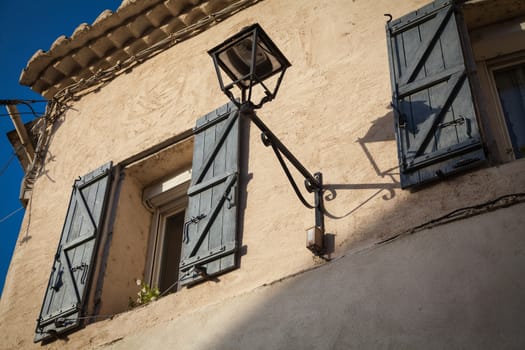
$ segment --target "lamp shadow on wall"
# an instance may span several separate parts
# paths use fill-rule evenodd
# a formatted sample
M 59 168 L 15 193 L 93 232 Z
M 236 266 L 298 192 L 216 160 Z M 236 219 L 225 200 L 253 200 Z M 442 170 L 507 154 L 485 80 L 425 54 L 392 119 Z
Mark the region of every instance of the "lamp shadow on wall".
M 358 210 L 374 198 L 383 193 L 382 200 L 392 200 L 396 195 L 395 190 L 401 188 L 398 178 L 398 166 L 392 168 L 384 169 L 378 164 L 369 148 L 368 144 L 379 142 L 395 141 L 395 136 L 393 126 L 393 111 L 389 112 L 373 121 L 371 126 L 364 137 L 356 139 L 362 150 L 378 178 L 385 179 L 389 182 L 366 183 L 354 184 L 324 184 L 325 194 L 324 198 L 327 203 L 337 198 L 339 191 L 372 190 L 376 190 L 374 193 L 349 211 L 341 215 L 334 214 L 325 209 L 325 214 L 332 219 L 343 219 Z

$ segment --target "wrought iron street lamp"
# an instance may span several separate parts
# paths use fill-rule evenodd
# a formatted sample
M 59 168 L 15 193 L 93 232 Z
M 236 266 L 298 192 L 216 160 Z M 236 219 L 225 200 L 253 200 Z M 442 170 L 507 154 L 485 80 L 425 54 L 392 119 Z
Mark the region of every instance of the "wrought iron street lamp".
M 298 197 L 305 206 L 315 210 L 315 226 L 307 232 L 307 248 L 317 255 L 324 255 L 324 219 L 322 174 L 318 172 L 312 175 L 255 113 L 255 109 L 261 108 L 263 104 L 274 99 L 277 93 L 286 70 L 292 65 L 258 24 L 254 24 L 245 28 L 208 52 L 212 57 L 221 89 L 231 101 L 239 107 L 241 116 L 249 118 L 262 132 L 261 137 L 265 146 L 271 146 Z M 304 178 L 307 191 L 314 194 L 314 204 L 310 205 L 302 195 L 289 170 L 283 156 L 299 171 Z M 240 96 L 235 96 L 234 91 L 240 91 Z M 254 99 L 259 101 L 254 104 Z

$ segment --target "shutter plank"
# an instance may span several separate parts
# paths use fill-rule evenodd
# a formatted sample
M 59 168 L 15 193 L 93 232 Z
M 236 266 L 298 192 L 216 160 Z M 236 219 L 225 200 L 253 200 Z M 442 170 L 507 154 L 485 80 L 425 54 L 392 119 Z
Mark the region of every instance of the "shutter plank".
M 218 136 L 214 130 L 209 127 L 203 132 L 208 132 L 205 137 L 204 153 L 206 156 L 199 165 L 198 169 L 192 177 L 192 184 L 203 182 L 203 177 L 207 174 L 212 177 L 208 172 L 209 167 L 215 159 L 217 151 L 219 152 L 223 143 L 226 139 L 233 125 L 236 121 L 236 116 L 230 115 L 225 123 L 226 127 L 221 128 L 222 131 Z M 215 125 L 216 121 L 222 121 L 223 119 L 221 115 L 217 115 L 212 112 L 204 117 L 208 122 L 203 124 L 211 124 Z M 207 150 L 211 150 L 208 154 Z
M 212 179 L 214 175 L 213 161 L 216 149 L 215 145 L 216 141 L 216 127 L 211 127 L 204 130 L 204 158 L 203 163 L 200 168 L 200 173 L 197 174 L 197 181 L 206 181 Z M 198 232 L 206 231 L 210 221 L 213 217 L 211 213 L 213 206 L 213 190 L 217 187 L 212 187 L 210 190 L 201 192 L 199 200 L 200 202 L 200 213 L 206 213 L 208 217 L 198 223 Z M 208 234 L 203 235 L 199 234 L 202 237 L 197 246 L 193 246 L 192 253 L 203 257 L 210 248 L 209 243 L 210 238 Z M 209 113 L 206 117 L 210 122 L 215 117 L 215 113 Z
M 224 126 L 215 128 L 215 139 L 221 141 L 225 144 L 216 148 L 218 149 L 214 158 L 213 165 L 213 175 L 215 176 L 226 173 L 226 164 L 227 140 L 222 141 L 222 135 L 226 135 L 227 133 L 226 129 L 229 125 L 222 125 Z M 220 209 L 210 229 L 213 232 L 217 232 L 217 234 L 209 235 L 208 245 L 207 249 L 211 250 L 221 245 L 223 241 L 223 221 L 224 211 Z M 224 194 L 224 188 L 220 188 L 223 186 L 214 186 L 211 192 L 212 203 L 217 203 L 221 201 L 221 198 Z M 207 271 L 210 275 L 220 270 L 220 258 L 207 264 Z
M 456 126 L 455 121 L 460 118 L 461 112 L 454 107 L 454 101 L 465 97 L 459 93 L 467 85 L 463 80 L 457 89 L 454 96 L 450 107 L 444 115 L 439 123 L 444 126 L 434 129 L 435 148 L 432 150 L 428 150 L 424 153 L 445 149 L 461 142 L 456 131 Z M 461 50 L 458 50 L 457 45 L 450 45 L 450 43 L 459 43 L 459 38 L 456 25 L 455 16 L 451 16 L 443 29 L 439 39 L 439 51 L 444 63 L 442 70 L 447 66 L 457 66 L 463 64 Z
M 406 72 L 410 69 L 410 58 L 415 55 L 420 45 L 421 40 L 419 30 L 417 26 L 409 29 L 405 32 L 402 33 L 404 45 L 405 45 L 404 49 L 406 62 L 406 66 L 401 71 L 402 75 L 401 78 L 407 74 Z M 410 103 L 404 109 L 410 123 L 408 125 L 416 126 L 421 122 L 419 117 L 421 116 L 420 111 L 427 101 L 428 95 L 426 92 L 420 92 L 409 97 Z M 408 146 L 412 145 L 415 141 L 415 137 L 413 131 L 406 134 L 406 141 Z
M 239 124 L 237 127 L 230 130 L 230 136 L 227 140 L 225 150 L 226 148 L 225 171 L 228 173 L 233 173 L 239 170 L 239 147 L 240 133 Z M 235 242 L 237 232 L 236 227 L 238 210 L 232 210 L 228 211 L 223 211 L 223 242 Z M 220 268 L 224 269 L 235 265 L 235 254 L 230 254 L 220 258 Z M 238 176 L 230 193 L 232 203 L 237 209 L 238 203 L 239 191 Z
M 404 40 L 403 35 L 398 35 L 390 40 L 390 42 L 394 42 L 391 47 L 394 56 L 393 61 L 393 72 L 390 73 L 396 78 L 392 80 L 398 81 L 402 73 L 401 72 L 405 69 L 407 64 L 406 61 L 406 56 L 405 51 Z
M 420 46 L 420 41 L 421 41 L 418 27 L 412 27 L 406 31 L 401 34 L 403 41 L 404 48 L 403 48 L 405 59 L 405 64 L 400 71 L 401 75 L 401 79 L 405 76 L 410 68 L 411 57 L 412 57 L 416 54 L 418 49 Z
M 400 84 L 404 85 L 414 80 L 417 75 L 418 71 L 420 70 L 425 57 L 434 46 L 439 34 L 446 22 L 452 12 L 452 7 L 450 7 L 445 11 L 439 11 L 429 30 L 434 34 L 426 38 L 419 46 L 414 52 L 412 63 L 408 67 L 406 71 L 403 75 L 401 79 Z
M 464 66 L 465 62 L 461 48 L 461 43 L 459 35 L 457 23 L 455 14 L 449 17 L 448 21 L 443 29 L 439 39 L 440 49 L 444 62 L 445 68 L 457 66 Z
M 427 49 L 427 56 L 423 61 L 423 69 L 420 70 L 425 71 L 424 80 L 431 79 L 435 79 L 435 75 L 445 70 L 444 62 L 442 54 L 441 40 L 441 36 L 436 33 L 436 22 L 442 19 L 438 17 L 433 21 L 428 21 L 422 22 L 419 26 L 421 37 L 421 41 L 424 43 L 428 43 L 434 41 L 436 42 Z M 426 91 L 428 95 L 427 100 L 427 105 L 431 114 L 434 108 L 439 108 L 440 98 L 440 90 L 443 89 L 442 84 L 437 85 L 439 86 L 430 86 Z M 437 149 L 437 142 L 438 138 L 435 132 L 433 131 L 428 135 L 429 139 L 424 152 L 431 152 Z M 430 121 L 432 117 L 428 115 L 422 125 L 424 126 L 426 122 Z M 416 137 L 414 145 L 417 145 L 418 140 L 416 135 Z M 416 82 L 423 79 L 419 78 L 415 78 Z
M 183 249 L 190 243 L 189 238 L 194 237 L 198 234 L 199 223 L 193 225 L 190 220 L 198 216 L 203 213 L 200 209 L 200 196 L 195 196 L 190 193 L 190 189 L 194 186 L 190 186 L 188 193 L 189 198 L 197 198 L 197 200 L 189 200 L 187 210 L 185 216 L 185 232 L 182 243 Z M 192 166 L 192 175 L 193 173 L 193 169 L 200 169 L 205 157 L 204 138 L 200 137 L 194 137 L 194 144 Z M 206 116 L 197 121 L 196 129 L 204 124 L 206 124 L 209 118 Z M 194 181 L 194 174 L 192 177 L 192 185 L 194 185 L 196 181 Z M 182 276 L 179 271 L 179 280 Z M 179 283 L 178 288 L 182 285 Z

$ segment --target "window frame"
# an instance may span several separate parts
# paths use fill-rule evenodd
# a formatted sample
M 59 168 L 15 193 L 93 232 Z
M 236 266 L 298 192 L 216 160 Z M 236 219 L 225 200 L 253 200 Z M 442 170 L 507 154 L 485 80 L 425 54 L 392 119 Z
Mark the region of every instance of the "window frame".
M 143 200 L 146 207 L 153 211 L 152 221 L 150 229 L 148 248 L 145 270 L 145 280 L 151 287 L 160 287 L 161 274 L 166 228 L 166 222 L 169 217 L 187 210 L 188 202 L 188 198 L 187 191 L 190 185 L 191 179 L 191 169 L 185 169 L 185 170 L 163 181 L 157 183 L 144 189 L 143 196 Z M 172 292 L 178 290 L 172 288 Z
M 509 127 L 505 117 L 495 78 L 495 72 L 499 70 L 523 64 L 525 64 L 525 50 L 521 50 L 516 52 L 485 61 L 488 86 L 491 101 L 493 104 L 496 117 L 494 119 L 494 123 L 498 131 L 498 137 L 496 141 L 504 148 L 502 150 L 505 154 L 505 158 L 509 159 L 506 161 L 514 161 L 519 159 L 515 157 L 514 149 L 509 131 Z

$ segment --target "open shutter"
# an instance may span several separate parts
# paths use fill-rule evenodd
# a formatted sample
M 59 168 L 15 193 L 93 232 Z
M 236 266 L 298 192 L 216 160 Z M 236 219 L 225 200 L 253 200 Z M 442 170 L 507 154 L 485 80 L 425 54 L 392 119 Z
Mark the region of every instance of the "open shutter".
M 422 8 L 387 24 L 387 34 L 393 95 L 393 101 L 400 166 L 401 186 L 404 188 L 440 178 L 452 173 L 480 164 L 485 159 L 475 110 L 454 10 L 454 1 L 438 0 Z
M 55 257 L 52 270 L 36 329 L 35 342 L 55 337 L 57 335 L 71 330 L 79 326 L 93 269 L 94 257 L 101 226 L 107 194 L 110 186 L 110 177 L 111 163 L 107 164 L 75 181 L 59 245 Z
M 192 168 L 192 179 L 188 194 L 188 206 L 184 228 L 179 278 L 179 287 L 200 281 L 206 278 L 235 268 L 236 262 L 237 213 L 239 154 L 239 113 L 235 106 L 230 103 L 198 119 L 194 132 L 194 150 Z

